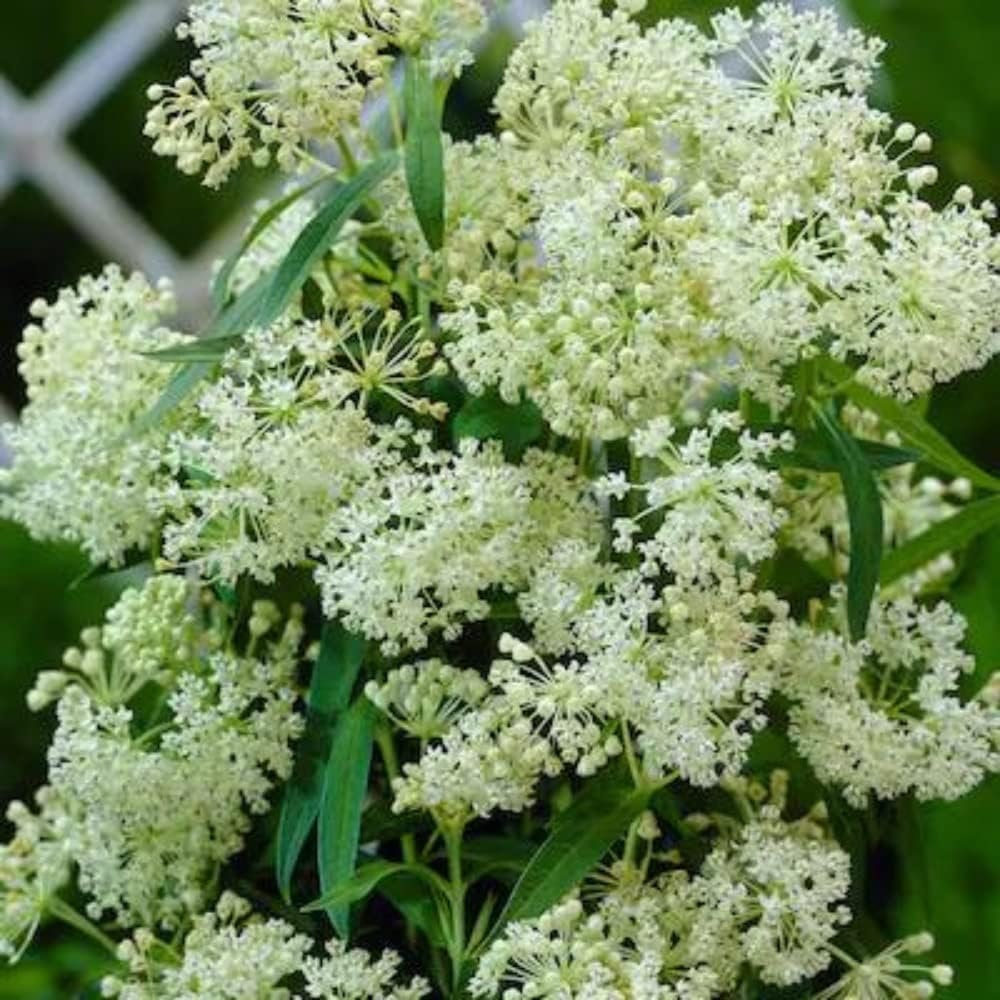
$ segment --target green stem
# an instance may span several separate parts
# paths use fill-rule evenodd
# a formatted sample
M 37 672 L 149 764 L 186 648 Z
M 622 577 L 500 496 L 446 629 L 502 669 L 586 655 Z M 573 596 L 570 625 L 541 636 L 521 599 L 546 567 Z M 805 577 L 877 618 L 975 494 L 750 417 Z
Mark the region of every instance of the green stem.
M 621 724 L 622 735 L 622 739 L 625 755 L 634 784 L 638 788 L 644 787 L 646 783 L 634 751 L 629 729 L 627 722 L 623 720 Z
M 353 176 L 357 174 L 359 169 L 355 155 L 349 144 L 343 135 L 338 135 L 335 141 L 346 172 L 349 176 Z
M 118 946 L 115 942 L 101 931 L 97 926 L 60 898 L 54 897 L 47 901 L 46 908 L 51 915 L 77 930 L 100 945 L 117 958 Z
M 443 830 L 447 851 L 449 881 L 451 888 L 451 911 L 452 925 L 449 940 L 449 953 L 452 965 L 452 983 L 453 995 L 457 996 L 461 986 L 466 947 L 465 904 L 465 887 L 463 879 L 461 857 L 462 827 Z
M 390 783 L 400 776 L 400 769 L 394 741 L 391 730 L 386 726 L 378 726 L 376 730 L 376 742 L 383 760 Z M 412 833 L 403 833 L 400 838 L 401 849 L 404 861 L 408 864 L 418 864 L 418 854 L 415 837 Z M 416 942 L 416 928 L 408 918 L 404 918 L 407 941 L 412 948 Z

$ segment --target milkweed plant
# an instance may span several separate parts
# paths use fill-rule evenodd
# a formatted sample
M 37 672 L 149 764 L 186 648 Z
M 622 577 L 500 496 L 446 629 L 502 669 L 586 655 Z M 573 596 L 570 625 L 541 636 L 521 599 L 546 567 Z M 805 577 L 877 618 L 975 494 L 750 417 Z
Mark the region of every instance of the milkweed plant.
M 187 77 L 150 89 L 152 148 L 217 188 L 245 161 L 286 171 L 290 183 L 213 278 L 214 319 L 196 336 L 173 328 L 171 287 L 111 267 L 35 306 L 19 352 L 29 402 L 15 428 L 0 509 L 40 538 L 76 541 L 100 570 L 133 567 L 140 581 L 33 686 L 28 705 L 56 716 L 45 787 L 8 811 L 15 835 L 0 851 L 0 950 L 16 961 L 43 920 L 60 918 L 112 950 L 105 997 L 158 998 L 476 998 L 917 1000 L 952 982 L 924 927 L 893 943 L 871 931 L 864 834 L 873 818 L 913 800 L 956 799 L 1000 767 L 1000 681 L 969 691 L 964 619 L 946 599 L 969 541 L 1000 521 L 1000 480 L 963 457 L 924 418 L 928 392 L 1000 353 L 1000 251 L 993 205 L 963 186 L 936 208 L 930 137 L 872 107 L 866 97 L 884 46 L 819 11 L 765 2 L 752 20 L 730 9 L 703 31 L 681 20 L 639 23 L 643 0 L 557 0 L 512 53 L 494 102 L 496 131 L 458 142 L 442 132 L 442 104 L 492 12 L 477 0 L 195 0 L 179 33 L 198 49 Z

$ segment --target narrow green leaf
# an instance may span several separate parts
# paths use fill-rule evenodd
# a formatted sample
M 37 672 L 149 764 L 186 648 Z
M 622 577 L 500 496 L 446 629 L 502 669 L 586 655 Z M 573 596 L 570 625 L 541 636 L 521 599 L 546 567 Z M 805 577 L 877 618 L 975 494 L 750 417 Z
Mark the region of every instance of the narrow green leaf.
M 406 121 L 405 156 L 405 169 L 412 204 L 423 233 L 431 249 L 441 249 L 444 237 L 445 198 L 444 157 L 442 137 L 442 110 L 427 63 L 415 57 L 406 59 L 404 94 Z
M 215 362 L 221 360 L 230 349 L 239 345 L 243 338 L 241 334 L 227 334 L 227 335 L 199 339 L 154 352 L 146 352 L 145 356 L 159 361 L 174 363 Z
M 228 299 L 229 284 L 236 267 L 247 251 L 263 233 L 274 222 L 299 200 L 325 182 L 329 182 L 329 177 L 320 177 L 291 191 L 268 207 L 257 219 L 246 235 L 238 248 L 226 261 L 215 277 L 212 288 L 213 301 L 217 309 L 221 310 Z
M 946 520 L 937 523 L 922 533 L 887 554 L 882 564 L 881 583 L 887 585 L 914 571 L 942 554 L 962 548 L 979 536 L 1000 524 L 1000 497 L 990 497 L 971 504 Z
M 850 561 L 847 584 L 847 609 L 850 634 L 853 641 L 858 641 L 865 636 L 872 601 L 879 578 L 883 544 L 883 511 L 877 482 L 864 454 L 851 436 L 828 410 L 814 405 L 818 429 L 825 438 L 837 459 L 848 510 L 850 537 Z
M 179 368 L 153 407 L 138 419 L 130 429 L 129 436 L 138 436 L 152 429 L 190 396 L 194 389 L 216 369 L 218 359 L 234 344 L 233 337 L 244 333 L 253 323 L 253 319 L 268 288 L 268 276 L 262 276 L 245 290 L 199 335 L 198 339 L 179 346 L 195 353 L 204 352 L 201 356 L 204 360 L 190 360 Z M 216 357 L 215 348 L 221 343 L 226 347 Z M 159 357 L 161 352 L 154 352 L 151 357 Z
M 323 630 L 319 654 L 311 680 L 305 731 L 297 746 L 293 774 L 286 786 L 279 819 L 276 853 L 276 873 L 279 889 L 286 902 L 290 902 L 291 880 L 303 847 L 317 819 L 336 718 L 347 706 L 363 660 L 364 641 L 345 631 L 338 623 L 327 623 Z
M 159 425 L 169 414 L 184 402 L 201 382 L 209 376 L 216 366 L 216 362 L 200 361 L 183 365 L 175 373 L 155 404 L 132 424 L 127 436 L 139 436 Z
M 773 465 L 824 472 L 835 472 L 839 470 L 837 456 L 823 437 L 814 431 L 796 430 L 795 435 L 795 447 L 790 451 L 776 451 L 769 460 Z M 915 450 L 898 448 L 880 442 L 854 438 L 854 442 L 863 454 L 868 465 L 875 470 L 884 470 L 920 461 L 922 455 Z
M 613 788 L 603 784 L 592 789 L 586 785 L 570 807 L 560 817 L 549 836 L 532 857 L 514 888 L 490 936 L 491 941 L 508 922 L 538 916 L 561 899 L 581 881 L 625 832 L 632 821 L 647 805 L 651 793 L 637 790 L 627 784 L 616 783 Z
M 357 858 L 362 811 L 367 788 L 372 754 L 375 716 L 374 706 L 363 695 L 340 718 L 335 730 L 324 779 L 319 812 L 318 833 L 318 863 L 321 892 L 325 896 L 354 875 Z M 335 904 L 325 909 L 340 938 L 347 940 L 349 933 L 349 908 L 347 904 Z
M 489 875 L 505 882 L 513 882 L 524 870 L 534 854 L 532 844 L 506 837 L 496 836 L 481 836 L 464 841 L 462 847 L 462 856 L 467 868 L 468 881 L 472 883 Z
M 1000 492 L 1000 479 L 982 469 L 955 449 L 952 444 L 913 409 L 880 395 L 851 379 L 852 369 L 831 359 L 824 359 L 823 367 L 835 382 L 840 383 L 839 391 L 860 406 L 877 414 L 882 422 L 896 430 L 905 441 L 920 451 L 926 461 L 945 471 L 968 479 L 975 485 L 994 492 Z
M 354 875 L 336 886 L 329 892 L 302 908 L 306 912 L 345 906 L 368 897 L 377 886 L 385 880 L 403 873 L 409 873 L 420 879 L 428 886 L 447 894 L 449 890 L 448 884 L 435 872 L 424 865 L 395 862 L 380 859 L 361 866 Z
M 254 318 L 257 325 L 268 326 L 281 316 L 312 273 L 317 264 L 335 241 L 344 225 L 353 215 L 375 187 L 390 175 L 397 165 L 398 157 L 396 153 L 387 153 L 368 164 L 357 174 L 338 188 L 308 224 L 304 228 L 271 278 L 259 310 Z
M 507 404 L 494 391 L 480 396 L 470 397 L 458 411 L 452 425 L 453 435 L 456 441 L 467 436 L 481 440 L 496 439 L 502 440 L 505 456 L 511 460 L 517 460 L 528 446 L 540 438 L 544 429 L 543 417 L 535 404 L 527 400 L 517 404 Z

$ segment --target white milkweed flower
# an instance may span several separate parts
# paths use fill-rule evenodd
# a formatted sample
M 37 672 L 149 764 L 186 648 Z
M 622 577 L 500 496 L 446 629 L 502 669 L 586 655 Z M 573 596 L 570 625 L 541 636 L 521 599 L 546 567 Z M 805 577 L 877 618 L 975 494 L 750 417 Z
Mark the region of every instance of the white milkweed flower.
M 740 940 L 740 950 L 766 982 L 786 986 L 814 977 L 831 963 L 831 943 L 841 927 L 850 920 L 850 910 L 844 903 L 850 883 L 850 856 L 832 841 L 803 836 L 779 820 L 767 806 L 759 819 L 743 828 L 737 838 L 712 852 L 694 881 L 697 893 L 704 898 L 704 914 L 710 925 L 717 917 L 711 916 L 713 899 L 739 900 L 730 913 Z
M 783 376 L 788 367 L 825 349 L 861 362 L 861 379 L 903 399 L 984 363 L 1000 349 L 996 303 L 997 243 L 988 225 L 996 210 L 962 189 L 948 208 L 936 212 L 918 194 L 936 179 L 935 167 L 918 162 L 932 142 L 907 123 L 897 128 L 865 98 L 883 44 L 839 25 L 831 11 L 796 12 L 789 4 L 765 4 L 755 22 L 731 12 L 716 19 L 713 39 L 680 22 L 662 22 L 644 33 L 621 6 L 609 15 L 594 0 L 555 4 L 513 56 L 497 98 L 502 139 L 454 151 L 454 184 L 464 206 L 493 178 L 489 229 L 457 214 L 449 222 L 459 242 L 455 254 L 441 254 L 448 298 L 440 323 L 451 339 L 445 348 L 459 375 L 477 392 L 494 385 L 511 402 L 527 392 L 558 433 L 618 439 L 655 415 L 680 416 L 702 378 L 734 383 L 781 410 L 792 396 Z M 470 176 L 469 161 L 480 160 L 479 176 Z
M 786 661 L 777 686 L 792 699 L 789 735 L 822 780 L 842 787 L 847 800 L 860 808 L 872 792 L 880 798 L 894 798 L 912 790 L 919 799 L 953 799 L 972 789 L 985 775 L 1000 768 L 1000 712 L 984 700 L 961 701 L 958 689 L 960 679 L 974 668 L 974 660 L 962 648 L 966 621 L 945 602 L 926 608 L 910 596 L 891 601 L 875 600 L 865 640 L 852 644 L 841 632 L 843 590 L 835 593 L 838 609 L 831 629 L 802 624 L 790 626 Z
M 183 939 L 183 948 L 180 954 L 147 929 L 141 929 L 119 946 L 119 958 L 129 967 L 128 979 L 116 975 L 106 977 L 102 983 L 102 995 L 120 1000 L 185 1000 L 196 996 L 217 998 L 221 1000 L 242 1000 L 252 997 L 262 1000 L 291 1000 L 292 992 L 280 985 L 298 972 L 311 945 L 310 938 L 296 934 L 287 923 L 275 919 L 265 920 L 251 916 L 250 905 L 229 892 L 223 894 L 213 911 L 197 916 Z
M 765 982 L 789 985 L 813 976 L 830 964 L 833 938 L 850 914 L 842 903 L 849 885 L 849 856 L 834 843 L 820 836 L 805 836 L 796 825 L 783 823 L 766 809 L 728 842 L 720 843 L 694 875 L 675 870 L 644 884 L 625 883 L 597 894 L 597 903 L 589 912 L 575 893 L 534 920 L 512 922 L 482 956 L 469 987 L 474 996 L 520 998 L 612 998 L 616 1000 L 710 1000 L 727 994 L 734 986 L 742 963 L 749 959 Z
M 315 571 L 328 617 L 341 616 L 347 626 L 381 643 L 385 652 L 424 648 L 431 633 L 441 629 L 447 638 L 459 634 L 463 622 L 484 619 L 490 611 L 485 592 L 492 588 L 511 591 L 527 585 L 530 567 L 543 563 L 556 543 L 567 538 L 597 539 L 597 514 L 570 462 L 552 454 L 529 450 L 520 466 L 505 462 L 498 442 L 461 441 L 457 454 L 430 450 L 421 431 L 413 438 L 421 447 L 419 454 L 363 484 L 345 505 L 332 512 L 321 543 L 325 564 Z
M 468 44 L 485 26 L 485 10 L 479 0 L 297 0 L 278 5 L 268 0 L 200 0 L 192 4 L 177 36 L 191 40 L 200 50 L 189 71 L 171 86 L 155 85 L 148 90 L 154 105 L 147 117 L 146 134 L 154 140 L 154 152 L 176 158 L 179 169 L 190 174 L 203 174 L 206 185 L 218 188 L 246 158 L 261 167 L 275 160 L 283 170 L 297 170 L 309 157 L 308 145 L 315 142 L 331 142 L 358 129 L 364 100 L 384 87 L 397 49 L 427 58 L 435 75 L 455 74 L 469 59 Z
M 988 202 L 985 208 L 954 202 L 940 212 L 915 197 L 900 196 L 887 207 L 886 217 L 854 227 L 849 220 L 844 223 L 847 244 L 842 279 L 847 291 L 829 302 L 823 312 L 834 333 L 833 354 L 854 354 L 864 360 L 859 377 L 877 390 L 906 400 L 966 371 L 981 367 L 1000 350 L 1000 241 L 992 234 L 989 222 L 996 212 Z
M 418 1000 L 430 992 L 428 983 L 420 977 L 415 977 L 406 984 L 397 981 L 401 958 L 397 953 L 387 949 L 374 961 L 363 949 L 351 949 L 341 940 L 329 940 L 325 947 L 326 955 L 322 958 L 308 957 L 301 968 L 306 982 L 304 995 L 315 1000 Z
M 0 482 L 9 487 L 0 497 L 0 515 L 19 521 L 37 538 L 67 540 L 80 544 L 95 563 L 119 563 L 128 549 L 149 545 L 156 530 L 156 520 L 145 501 L 148 488 L 161 480 L 162 431 L 144 435 L 130 433 L 134 422 L 152 406 L 172 376 L 170 366 L 141 355 L 182 342 L 183 336 L 160 325 L 175 303 L 168 284 L 151 287 L 140 274 L 126 275 L 111 265 L 99 275 L 82 279 L 75 289 L 63 289 L 54 303 L 36 302 L 31 311 L 38 322 L 27 327 L 18 350 L 29 401 L 18 423 L 6 434 L 15 459 L 11 470 L 0 471 Z
M 365 694 L 400 730 L 417 739 L 428 740 L 442 736 L 460 715 L 479 704 L 487 694 L 489 684 L 474 670 L 459 670 L 437 658 L 406 665 L 390 672 L 382 683 L 371 681 L 365 686 Z
M 14 827 L 14 837 L 0 848 L 0 958 L 16 962 L 30 944 L 50 902 L 69 882 L 71 871 L 71 849 L 65 838 L 58 799 L 51 788 L 44 787 L 35 794 L 39 809 L 38 814 L 32 813 L 24 803 L 15 800 L 7 807 L 6 818 Z
M 664 474 L 655 474 L 643 483 L 629 484 L 622 475 L 608 477 L 599 486 L 605 494 L 622 499 L 632 493 L 640 494 L 643 510 L 615 521 L 615 548 L 621 552 L 639 552 L 647 568 L 662 567 L 680 580 L 697 585 L 732 575 L 741 560 L 752 565 L 775 553 L 775 535 L 785 516 L 773 500 L 781 481 L 776 471 L 762 464 L 776 451 L 792 447 L 792 437 L 746 432 L 739 414 L 712 411 L 704 427 L 695 427 L 683 443 L 674 443 L 675 429 L 668 418 L 660 418 L 634 433 L 631 444 L 638 459 L 654 459 Z M 713 449 L 720 450 L 726 434 L 736 438 L 736 455 L 713 462 Z M 660 521 L 650 539 L 640 539 L 645 520 Z
M 177 623 L 185 612 L 175 605 L 165 622 L 159 597 L 184 589 L 183 580 L 170 587 L 154 577 L 140 596 L 126 595 L 119 614 L 109 613 L 109 633 L 97 630 L 85 652 L 71 651 L 67 680 L 57 702 L 58 725 L 49 754 L 49 782 L 60 807 L 60 833 L 79 872 L 80 887 L 92 898 L 87 910 L 96 918 L 110 911 L 122 924 L 176 927 L 187 912 L 198 910 L 216 867 L 241 848 L 249 814 L 265 812 L 270 786 L 292 770 L 291 744 L 302 728 L 295 710 L 294 674 L 303 631 L 300 614 L 292 614 L 281 633 L 268 637 L 277 617 L 262 606 L 255 618 L 267 623 L 243 657 L 222 649 L 223 622 L 194 643 L 190 626 Z M 136 704 L 135 696 L 149 684 L 159 689 L 160 712 L 149 718 Z M 189 645 L 170 649 L 165 640 L 180 633 Z M 115 637 L 123 621 L 132 621 L 128 637 Z M 144 626 L 149 626 L 149 647 L 143 647 Z
M 59 699 L 70 685 L 80 686 L 95 704 L 116 708 L 128 704 L 148 683 L 171 687 L 177 670 L 182 669 L 198 655 L 205 637 L 199 623 L 192 614 L 192 589 L 184 579 L 176 576 L 158 576 L 148 579 L 140 589 L 127 589 L 109 610 L 103 627 L 89 627 L 82 632 L 79 647 L 70 647 L 63 654 L 63 671 L 42 671 L 28 698 L 29 707 L 36 711 Z
M 369 397 L 381 393 L 419 413 L 440 417 L 444 411 L 420 395 L 420 382 L 435 369 L 434 347 L 397 314 L 364 309 L 333 313 L 322 320 L 307 321 L 287 316 L 269 329 L 253 331 L 223 359 L 221 376 L 202 390 L 192 404 L 201 422 L 169 436 L 163 459 L 175 477 L 150 493 L 148 504 L 165 518 L 164 555 L 177 565 L 197 564 L 206 575 L 232 582 L 243 572 L 269 582 L 278 568 L 297 564 L 317 548 L 329 518 L 366 482 L 398 461 L 394 446 L 403 433 L 391 425 L 375 426 L 364 413 Z
M 230 892 L 223 892 L 213 911 L 195 917 L 179 951 L 157 938 L 149 929 L 141 929 L 119 947 L 119 958 L 129 966 L 129 977 L 107 976 L 102 984 L 102 996 L 127 1000 L 188 1000 L 197 996 L 228 1000 L 306 1000 L 418 1000 L 427 993 L 427 984 L 418 977 L 406 984 L 396 982 L 400 957 L 388 950 L 375 960 L 361 949 L 348 949 L 341 941 L 329 940 L 323 959 L 311 954 L 313 942 L 281 919 L 265 919 L 253 913 L 248 902 Z
M 908 957 L 924 954 L 935 946 L 933 936 L 927 932 L 920 932 L 895 942 L 876 955 L 857 960 L 837 948 L 836 954 L 841 963 L 847 966 L 847 970 L 837 981 L 816 994 L 815 1000 L 927 1000 L 936 993 L 935 986 L 950 986 L 953 980 L 953 970 L 949 965 L 939 964 L 931 966 L 914 962 Z

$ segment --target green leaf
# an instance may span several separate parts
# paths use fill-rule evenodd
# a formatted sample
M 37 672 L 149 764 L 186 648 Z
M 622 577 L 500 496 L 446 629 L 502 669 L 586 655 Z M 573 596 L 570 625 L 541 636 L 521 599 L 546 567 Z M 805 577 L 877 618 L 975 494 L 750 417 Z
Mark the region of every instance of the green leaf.
M 964 456 L 920 415 L 912 409 L 879 394 L 852 380 L 853 370 L 831 359 L 824 359 L 823 366 L 828 375 L 840 384 L 838 390 L 858 405 L 875 413 L 883 423 L 897 431 L 906 442 L 919 450 L 926 461 L 947 472 L 966 478 L 975 485 L 994 492 L 1000 492 L 1000 478 L 985 471 Z
M 276 852 L 276 877 L 282 896 L 289 903 L 292 877 L 303 847 L 317 819 L 336 718 L 347 706 L 362 663 L 365 645 L 363 640 L 347 632 L 338 623 L 327 623 L 323 631 L 319 654 L 311 680 L 305 731 L 296 748 L 296 759 L 292 776 L 286 786 L 279 821 Z
M 506 403 L 494 391 L 484 395 L 470 397 L 459 410 L 453 422 L 453 434 L 456 441 L 469 436 L 480 440 L 495 439 L 502 441 L 505 455 L 510 460 L 517 460 L 527 447 L 541 437 L 544 427 L 543 419 L 536 405 L 528 400 L 515 404 Z
M 847 613 L 851 641 L 858 641 L 865 636 L 872 601 L 879 578 L 883 544 L 883 514 L 878 485 L 863 452 L 831 412 L 814 404 L 817 425 L 836 457 L 847 504 L 850 534 L 850 561 L 847 583 Z
M 246 289 L 220 314 L 196 340 L 178 346 L 177 350 L 187 350 L 200 359 L 190 360 L 179 368 L 153 407 L 133 424 L 129 433 L 133 436 L 141 435 L 161 423 L 165 417 L 187 399 L 197 386 L 215 370 L 219 359 L 239 340 L 233 336 L 243 334 L 253 323 L 253 319 L 268 288 L 268 276 L 262 276 Z M 163 356 L 165 352 L 155 352 L 149 356 L 167 361 L 175 359 Z M 176 350 L 170 347 L 166 353 Z
M 256 324 L 266 328 L 281 316 L 312 273 L 318 263 L 335 241 L 344 225 L 353 215 L 375 187 L 388 177 L 397 166 L 398 158 L 397 153 L 387 153 L 368 164 L 357 174 L 337 189 L 314 217 L 304 228 L 271 278 L 255 319 Z
M 508 837 L 498 836 L 481 836 L 465 840 L 462 845 L 462 859 L 468 866 L 467 870 L 468 882 L 473 883 L 488 875 L 495 877 L 502 881 L 513 881 L 512 874 L 517 877 L 522 873 L 533 856 L 534 850 L 530 843 Z
M 617 782 L 613 786 L 601 783 L 592 788 L 586 785 L 570 807 L 560 815 L 549 836 L 532 857 L 514 888 L 489 938 L 493 941 L 503 926 L 512 921 L 536 917 L 560 900 L 584 878 L 623 834 L 648 803 L 651 790 L 637 790 L 628 784 Z
M 363 844 L 376 841 L 399 840 L 403 835 L 413 833 L 422 833 L 433 831 L 434 823 L 431 817 L 425 812 L 412 811 L 401 814 L 394 812 L 389 804 L 382 800 L 376 800 L 366 808 L 363 815 L 360 839 Z
M 403 873 L 409 873 L 422 880 L 426 885 L 447 895 L 450 887 L 439 875 L 425 865 L 396 862 L 379 859 L 359 867 L 353 876 L 337 885 L 329 892 L 302 908 L 304 912 L 345 906 L 368 897 L 377 886 L 385 880 Z
M 324 896 L 354 875 L 358 850 L 362 811 L 368 785 L 374 730 L 375 708 L 363 695 L 340 718 L 335 730 L 324 779 L 319 812 L 318 833 L 318 863 L 321 891 Z M 349 908 L 347 904 L 336 904 L 326 908 L 326 912 L 341 938 L 346 940 L 349 934 Z
M 320 177 L 288 193 L 270 206 L 257 219 L 238 248 L 227 260 L 214 279 L 212 289 L 213 300 L 217 309 L 222 310 L 228 298 L 229 284 L 236 267 L 247 251 L 263 233 L 274 222 L 289 208 L 300 199 L 324 183 L 329 183 L 329 177 Z
M 408 872 L 398 872 L 389 879 L 379 884 L 377 892 L 386 899 L 412 924 L 421 930 L 433 946 L 443 948 L 446 943 L 442 930 L 439 909 L 434 895 L 428 892 L 424 881 Z
M 795 430 L 795 447 L 790 451 L 777 451 L 771 456 L 770 463 L 782 467 L 799 468 L 822 472 L 839 472 L 838 458 L 825 438 L 812 430 Z M 922 455 L 914 450 L 897 448 L 880 442 L 854 438 L 854 442 L 864 456 L 869 467 L 875 470 L 883 470 L 918 462 Z
M 213 362 L 220 361 L 230 349 L 240 344 L 243 338 L 242 334 L 228 334 L 226 335 L 199 339 L 154 352 L 148 352 L 144 355 L 158 361 L 176 363 Z
M 406 121 L 405 154 L 405 169 L 412 205 L 428 245 L 434 250 L 440 249 L 444 238 L 445 198 L 444 156 L 442 137 L 442 109 L 427 62 L 415 57 L 406 59 L 404 94 Z
M 216 366 L 216 362 L 200 361 L 184 365 L 177 370 L 154 405 L 134 422 L 128 432 L 128 436 L 139 436 L 159 425 L 170 413 L 184 402 L 201 382 L 209 376 Z
M 937 523 L 922 533 L 887 554 L 882 564 L 880 581 L 884 585 L 888 585 L 943 554 L 962 548 L 979 536 L 1000 524 L 1000 497 L 990 497 L 971 504 L 946 520 Z

